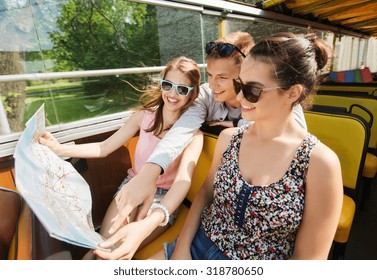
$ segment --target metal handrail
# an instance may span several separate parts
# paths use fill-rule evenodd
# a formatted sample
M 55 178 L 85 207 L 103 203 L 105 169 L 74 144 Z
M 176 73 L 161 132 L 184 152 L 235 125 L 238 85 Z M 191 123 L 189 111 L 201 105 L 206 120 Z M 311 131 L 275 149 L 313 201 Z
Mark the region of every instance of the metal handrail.
M 74 141 L 78 136 L 85 137 L 92 135 L 94 133 L 102 133 L 115 130 L 119 128 L 129 116 L 131 112 L 122 112 L 105 116 L 83 120 L 76 121 L 65 124 L 60 124 L 47 127 L 48 131 L 53 132 L 57 139 L 62 142 Z M 95 70 L 45 73 L 24 74 L 4 75 L 0 75 L 0 82 L 34 81 L 59 79 L 66 78 L 78 78 L 98 76 L 104 76 L 130 74 L 161 72 L 166 66 L 156 66 L 154 67 L 124 68 L 117 69 Z M 11 133 L 5 111 L 2 115 L 0 109 L 0 125 L 1 133 L 5 134 L 0 136 L 0 157 L 8 156 L 13 154 L 17 141 L 21 133 L 19 132 Z M 199 64 L 199 68 L 205 68 L 207 64 Z M 2 102 L 0 98 L 0 106 Z
M 20 74 L 4 75 L 0 75 L 0 82 L 7 82 L 30 81 L 53 80 L 57 79 L 68 78 L 77 78 L 99 76 L 109 76 L 113 75 L 134 74 L 146 73 L 159 72 L 163 70 L 166 66 L 156 66 L 152 67 L 147 67 L 125 68 L 114 69 L 96 70 L 75 71 L 61 72 L 42 73 Z M 206 64 L 199 64 L 199 67 L 202 68 L 206 67 Z

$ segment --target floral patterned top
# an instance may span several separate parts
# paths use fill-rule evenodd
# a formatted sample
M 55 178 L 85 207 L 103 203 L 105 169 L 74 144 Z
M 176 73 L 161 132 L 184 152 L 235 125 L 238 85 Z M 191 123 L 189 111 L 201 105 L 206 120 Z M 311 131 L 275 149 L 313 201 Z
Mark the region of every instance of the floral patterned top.
M 293 253 L 295 238 L 302 218 L 304 207 L 304 198 L 305 190 L 304 183 L 308 167 L 311 151 L 318 142 L 317 138 L 309 133 L 298 148 L 289 168 L 280 180 L 269 185 L 257 186 L 248 184 L 242 176 L 240 172 L 238 160 L 241 141 L 244 132 L 249 125 L 242 127 L 235 132 L 222 158 L 221 163 L 215 175 L 214 182 L 214 198 L 212 203 L 203 210 L 202 217 L 202 225 L 208 237 L 231 259 L 288 259 Z

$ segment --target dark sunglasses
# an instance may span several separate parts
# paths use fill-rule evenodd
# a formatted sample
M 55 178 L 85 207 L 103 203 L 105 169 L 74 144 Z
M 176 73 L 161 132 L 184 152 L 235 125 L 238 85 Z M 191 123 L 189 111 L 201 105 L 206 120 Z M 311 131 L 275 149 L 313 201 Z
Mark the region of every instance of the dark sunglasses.
M 265 88 L 261 89 L 251 85 L 245 84 L 241 83 L 234 79 L 233 78 L 233 82 L 234 90 L 236 93 L 237 94 L 242 90 L 244 98 L 248 101 L 252 103 L 256 103 L 259 99 L 263 91 L 275 89 L 279 89 L 282 87 L 275 87 Z
M 232 44 L 228 43 L 222 43 L 210 42 L 206 44 L 205 49 L 207 55 L 209 55 L 215 47 L 216 48 L 220 57 L 225 57 L 229 56 L 235 51 L 239 52 L 245 59 L 246 55 L 236 46 Z
M 193 88 L 188 86 L 179 84 L 175 84 L 167 80 L 161 80 L 160 82 L 161 88 L 163 91 L 168 92 L 170 92 L 174 87 L 177 94 L 183 96 L 187 96 L 189 93 Z

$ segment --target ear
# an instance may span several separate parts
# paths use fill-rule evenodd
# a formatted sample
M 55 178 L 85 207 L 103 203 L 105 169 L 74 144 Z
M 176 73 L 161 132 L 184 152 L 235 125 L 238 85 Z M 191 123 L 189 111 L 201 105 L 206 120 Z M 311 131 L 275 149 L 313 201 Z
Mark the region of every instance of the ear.
M 296 84 L 292 86 L 291 87 L 288 93 L 287 97 L 287 101 L 292 104 L 298 100 L 301 95 L 303 90 L 303 86 L 300 84 Z

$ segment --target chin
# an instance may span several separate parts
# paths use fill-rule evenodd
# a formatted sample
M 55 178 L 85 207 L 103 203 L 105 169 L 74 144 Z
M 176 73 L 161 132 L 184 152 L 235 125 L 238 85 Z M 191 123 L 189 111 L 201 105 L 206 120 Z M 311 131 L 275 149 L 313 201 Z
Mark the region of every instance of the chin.
M 222 98 L 220 97 L 222 96 L 218 96 L 214 95 L 214 98 L 216 102 L 223 102 Z
M 254 122 L 255 120 L 255 118 L 249 114 L 242 113 L 242 119 L 245 121 L 250 122 Z

